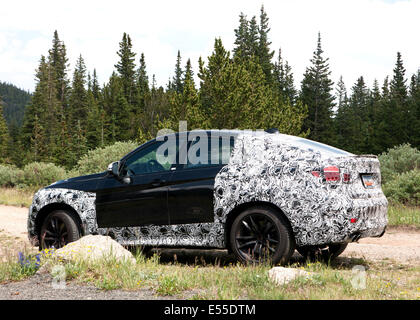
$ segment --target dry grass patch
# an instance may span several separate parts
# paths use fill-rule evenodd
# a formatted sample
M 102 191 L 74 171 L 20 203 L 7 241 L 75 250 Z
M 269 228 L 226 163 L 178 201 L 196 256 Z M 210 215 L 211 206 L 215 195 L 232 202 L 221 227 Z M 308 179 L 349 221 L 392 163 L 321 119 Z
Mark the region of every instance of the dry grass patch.
M 36 190 L 29 189 L 9 188 L 0 188 L 0 204 L 14 206 L 24 207 L 28 207 L 31 205 L 33 196 Z

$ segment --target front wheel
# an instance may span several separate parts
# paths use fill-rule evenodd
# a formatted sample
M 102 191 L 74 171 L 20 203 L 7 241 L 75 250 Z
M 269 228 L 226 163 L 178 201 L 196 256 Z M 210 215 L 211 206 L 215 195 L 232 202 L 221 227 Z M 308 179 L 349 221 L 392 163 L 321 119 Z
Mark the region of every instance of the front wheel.
M 50 213 L 45 219 L 43 223 L 41 228 L 40 241 L 40 248 L 43 249 L 49 248 L 53 248 L 57 249 L 62 247 L 71 242 L 78 240 L 80 237 L 80 233 L 79 228 L 76 222 L 71 213 L 63 210 L 58 210 Z
M 327 261 L 332 260 L 339 256 L 347 247 L 347 243 L 335 243 L 331 244 L 316 246 L 306 246 L 298 247 L 297 250 L 304 258 L 312 261 L 321 260 Z
M 284 218 L 279 215 L 270 208 L 264 207 L 254 207 L 246 210 L 237 216 L 233 222 L 230 231 L 230 246 L 237 259 L 244 263 L 257 263 L 266 262 L 274 264 L 284 264 L 288 262 L 295 248 L 293 234 Z

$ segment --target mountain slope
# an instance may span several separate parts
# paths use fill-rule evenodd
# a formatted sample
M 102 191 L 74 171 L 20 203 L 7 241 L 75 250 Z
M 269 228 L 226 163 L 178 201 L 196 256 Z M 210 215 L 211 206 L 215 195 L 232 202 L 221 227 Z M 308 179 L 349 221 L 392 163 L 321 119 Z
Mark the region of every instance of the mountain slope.
M 31 94 L 24 90 L 20 89 L 12 84 L 0 82 L 0 100 L 2 101 L 3 109 L 4 116 L 9 127 L 13 123 L 20 127 L 22 124 L 25 107 L 29 102 L 31 98 Z

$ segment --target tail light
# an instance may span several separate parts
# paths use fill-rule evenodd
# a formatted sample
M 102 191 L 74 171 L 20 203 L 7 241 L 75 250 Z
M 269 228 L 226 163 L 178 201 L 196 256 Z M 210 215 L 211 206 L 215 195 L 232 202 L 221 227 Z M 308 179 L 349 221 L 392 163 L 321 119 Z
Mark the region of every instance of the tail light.
M 324 170 L 323 170 L 326 181 L 331 182 L 338 182 L 340 179 L 340 171 L 338 167 L 334 166 L 328 166 L 330 167 L 325 167 Z
M 322 170 L 318 169 L 311 171 L 311 173 L 313 176 L 318 178 L 321 177 L 321 172 L 323 172 L 324 181 L 331 182 L 338 182 L 341 180 L 340 177 L 340 169 L 336 166 L 328 166 L 330 167 L 326 167 Z M 345 183 L 350 183 L 350 173 L 346 172 L 345 171 L 342 175 L 342 182 Z

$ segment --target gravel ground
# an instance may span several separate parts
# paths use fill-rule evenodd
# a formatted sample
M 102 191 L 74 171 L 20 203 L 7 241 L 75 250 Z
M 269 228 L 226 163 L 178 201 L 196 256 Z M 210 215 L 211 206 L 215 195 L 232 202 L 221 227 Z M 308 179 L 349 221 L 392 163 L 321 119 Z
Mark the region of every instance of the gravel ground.
M 75 281 L 67 282 L 65 289 L 53 289 L 51 278 L 48 274 L 37 274 L 29 279 L 23 281 L 0 284 L 0 300 L 32 300 L 90 300 L 120 300 L 185 299 L 194 294 L 194 292 L 184 292 L 182 296 L 176 296 L 166 297 L 156 296 L 153 290 L 143 289 L 134 292 L 119 290 L 103 291 L 89 285 L 79 284 Z M 382 238 L 368 238 L 362 239 L 357 243 L 350 243 L 345 251 L 339 259 L 358 258 L 375 261 L 390 260 L 403 264 L 420 265 L 420 230 L 412 228 L 389 228 Z M 0 260 L 6 251 L 3 243 L 13 243 L 16 247 L 29 246 L 26 231 L 27 208 L 19 208 L 0 205 Z M 227 256 L 224 250 L 199 251 L 167 249 L 161 251 L 162 255 L 161 260 L 171 260 L 176 253 L 179 262 L 185 261 L 191 264 L 197 256 L 210 262 L 218 259 L 225 263 L 234 262 L 233 256 Z M 294 259 L 299 259 L 299 255 L 295 253 Z
M 52 284 L 52 277 L 48 274 L 37 274 L 27 280 L 16 282 L 12 282 L 0 285 L 0 300 L 139 300 L 176 299 L 176 297 L 166 297 L 156 296 L 153 291 L 147 289 L 143 289 L 135 291 L 125 291 L 121 290 L 103 291 L 89 285 L 79 285 L 74 282 L 68 282 L 63 289 L 54 288 Z

